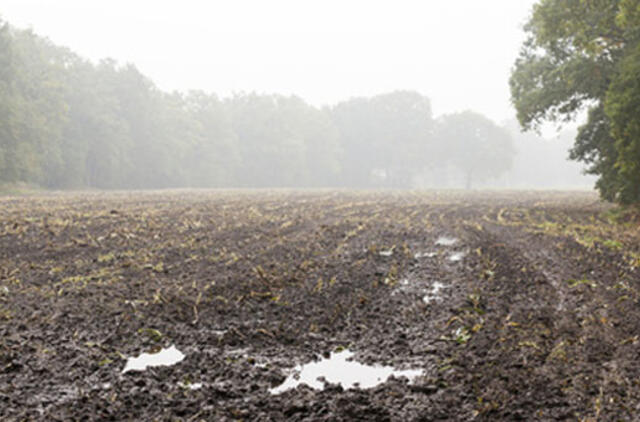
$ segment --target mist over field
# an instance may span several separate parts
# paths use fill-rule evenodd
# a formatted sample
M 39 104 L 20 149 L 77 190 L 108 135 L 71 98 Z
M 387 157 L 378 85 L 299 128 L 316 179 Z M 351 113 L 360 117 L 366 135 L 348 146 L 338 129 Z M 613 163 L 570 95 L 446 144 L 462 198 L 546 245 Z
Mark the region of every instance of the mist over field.
M 506 94 L 506 76 L 517 54 L 517 43 L 505 42 L 503 54 L 496 45 L 479 55 L 477 42 L 462 33 L 450 32 L 450 47 L 431 43 L 432 31 L 448 31 L 435 17 L 453 18 L 454 6 L 424 6 L 431 27 L 409 18 L 409 10 L 417 11 L 417 4 L 405 3 L 407 15 L 380 3 L 368 5 L 372 14 L 359 28 L 342 28 L 342 19 L 334 33 L 288 2 L 277 2 L 267 12 L 300 11 L 300 23 L 269 15 L 278 28 L 256 21 L 237 20 L 238 26 L 219 25 L 215 30 L 202 24 L 197 14 L 154 2 L 148 9 L 115 3 L 104 10 L 69 0 L 53 7 L 36 2 L 9 2 L 1 12 L 2 108 L 0 119 L 0 181 L 6 186 L 25 185 L 50 189 L 150 189 L 188 187 L 207 188 L 480 188 L 591 189 L 596 179 L 583 175 L 583 166 L 567 161 L 574 133 L 545 131 L 548 140 L 520 131 Z M 494 31 L 481 36 L 496 43 L 502 32 L 517 35 L 529 9 L 504 2 L 502 12 L 511 14 L 512 23 L 465 0 L 460 2 L 496 24 Z M 379 45 L 390 75 L 378 75 L 380 60 L 365 47 L 359 60 L 345 55 L 344 45 L 364 38 Z M 217 12 L 238 19 L 238 6 L 192 6 L 202 13 Z M 123 24 L 119 34 L 109 34 L 107 43 L 99 11 Z M 155 43 L 165 42 L 161 24 L 171 21 L 180 31 L 160 50 Z M 245 72 L 248 66 L 264 73 L 240 82 L 229 78 L 229 72 Z M 51 19 L 66 10 L 75 10 L 80 20 L 51 24 Z M 274 60 L 255 51 L 259 37 L 274 40 L 268 47 Z M 385 24 L 389 12 L 411 20 L 404 27 Z M 336 60 L 333 73 L 312 64 L 320 60 Z M 292 85 L 281 90 L 271 83 L 288 75 Z M 343 11 L 355 20 L 361 11 L 350 6 Z M 319 30 L 327 35 L 322 50 L 315 36 Z M 408 69 L 424 69 L 420 79 L 406 73 Z M 464 16 L 461 23 L 474 28 L 479 23 Z M 298 68 L 307 69 L 307 79 L 301 79 Z M 291 37 L 291 43 L 282 43 L 282 33 Z M 355 80 L 346 77 L 351 71 L 361 75 Z M 424 44 L 416 44 L 416 36 L 424 36 Z M 224 47 L 220 45 L 219 36 L 227 35 Z M 177 51 L 173 46 L 178 41 L 185 47 Z M 393 48 L 405 42 L 407 51 Z M 108 59 L 100 53 L 121 54 Z M 336 17 L 323 11 L 324 20 Z M 343 68 L 344 78 L 334 74 Z M 138 61 L 148 73 L 140 71 Z
M 3 0 L 0 5 L 0 421 L 136 420 L 147 421 L 581 421 L 640 421 L 640 0 L 304 0 L 165 1 Z

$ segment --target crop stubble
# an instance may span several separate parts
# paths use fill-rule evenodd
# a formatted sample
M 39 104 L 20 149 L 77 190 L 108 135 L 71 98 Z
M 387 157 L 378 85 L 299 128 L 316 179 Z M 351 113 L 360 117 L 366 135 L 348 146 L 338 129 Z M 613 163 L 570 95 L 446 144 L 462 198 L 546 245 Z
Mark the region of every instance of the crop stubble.
M 3 420 L 39 419 L 328 420 L 632 420 L 640 414 L 640 374 L 639 239 L 637 227 L 611 222 L 608 208 L 590 193 L 332 192 L 253 191 L 165 192 L 67 194 L 0 198 L 0 415 Z M 336 384 L 317 391 L 304 386 L 273 396 L 268 390 L 283 381 L 289 368 L 346 347 L 362 362 L 423 370 L 425 374 L 413 382 L 395 377 L 374 388 L 344 390 Z M 166 347 L 174 343 L 187 357 L 176 365 L 122 373 L 126 357 Z M 443 285 L 439 300 L 422 300 L 435 281 Z M 440 236 L 453 236 L 459 240 L 452 246 L 436 246 Z M 459 263 L 448 259 L 453 251 L 466 254 Z

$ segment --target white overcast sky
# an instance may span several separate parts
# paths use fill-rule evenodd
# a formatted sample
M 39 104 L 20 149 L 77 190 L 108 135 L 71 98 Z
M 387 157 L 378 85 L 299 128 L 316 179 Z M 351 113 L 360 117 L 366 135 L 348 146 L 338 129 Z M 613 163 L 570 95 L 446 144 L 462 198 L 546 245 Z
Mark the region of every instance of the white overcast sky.
M 207 1 L 114 0 L 106 1 L 80 0 L 1 0 L 0 17 L 19 28 L 31 27 L 35 32 L 94 61 L 109 56 L 121 62 L 132 62 L 161 88 L 167 90 L 202 89 L 225 96 L 237 91 L 295 94 L 316 105 L 330 104 L 355 96 L 368 96 L 399 89 L 415 90 L 431 98 L 435 115 L 468 109 L 476 110 L 499 122 L 515 115 L 509 100 L 508 77 L 524 37 L 522 27 L 535 0 L 388 0 L 247 0 Z

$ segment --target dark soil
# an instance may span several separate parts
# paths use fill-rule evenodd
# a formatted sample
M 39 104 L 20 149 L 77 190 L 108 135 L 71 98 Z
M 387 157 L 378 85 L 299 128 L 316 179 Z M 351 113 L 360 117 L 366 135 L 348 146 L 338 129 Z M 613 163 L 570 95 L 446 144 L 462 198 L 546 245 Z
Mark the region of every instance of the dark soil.
M 640 419 L 640 234 L 636 225 L 611 223 L 607 206 L 588 193 L 471 193 L 234 192 L 230 191 L 67 195 L 0 198 L 0 420 L 310 420 L 314 421 L 551 420 L 597 421 Z M 304 385 L 275 396 L 268 391 L 283 382 L 291 368 L 341 348 L 350 348 L 360 362 L 424 370 L 424 375 L 413 381 L 393 377 L 372 389 L 345 389 L 334 383 L 318 391 Z M 127 358 L 175 344 L 187 357 L 175 365 L 122 373 Z M 440 299 L 425 303 L 423 297 L 435 281 L 446 285 Z M 459 239 L 452 247 L 435 245 L 443 234 Z M 453 251 L 467 254 L 458 263 L 449 259 Z M 422 252 L 437 252 L 435 257 L 414 258 Z

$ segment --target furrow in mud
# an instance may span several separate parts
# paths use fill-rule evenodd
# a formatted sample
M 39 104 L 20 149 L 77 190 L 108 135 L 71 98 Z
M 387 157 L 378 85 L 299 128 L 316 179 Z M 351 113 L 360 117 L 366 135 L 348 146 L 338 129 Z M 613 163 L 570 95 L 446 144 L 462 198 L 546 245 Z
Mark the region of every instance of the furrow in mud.
M 638 234 L 606 220 L 607 209 L 590 194 L 563 193 L 357 192 L 281 192 L 171 192 L 139 194 L 95 194 L 3 199 L 0 228 L 0 414 L 2 420 L 66 420 L 75 419 L 140 420 L 372 420 L 405 421 L 460 420 L 634 420 L 639 413 L 640 293 Z M 419 377 L 392 376 L 371 387 L 345 386 L 329 377 L 319 389 L 304 384 L 274 394 L 296 367 L 348 351 L 359 364 L 419 373 Z M 184 358 L 171 364 L 123 372 L 130 357 L 177 349 Z

